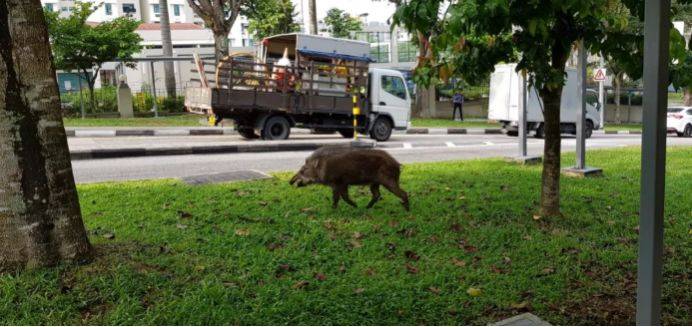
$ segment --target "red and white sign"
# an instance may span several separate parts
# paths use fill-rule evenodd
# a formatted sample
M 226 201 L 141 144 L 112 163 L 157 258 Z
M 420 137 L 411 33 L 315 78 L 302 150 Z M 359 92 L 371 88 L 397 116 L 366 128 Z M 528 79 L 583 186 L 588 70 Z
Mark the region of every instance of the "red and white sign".
M 597 82 L 603 82 L 606 80 L 607 72 L 605 68 L 599 68 L 594 71 L 594 73 L 593 80 Z

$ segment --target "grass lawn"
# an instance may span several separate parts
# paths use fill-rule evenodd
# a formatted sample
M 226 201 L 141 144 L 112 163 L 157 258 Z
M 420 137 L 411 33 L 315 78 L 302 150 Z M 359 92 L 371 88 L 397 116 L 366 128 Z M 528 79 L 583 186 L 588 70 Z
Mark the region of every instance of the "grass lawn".
M 413 127 L 443 128 L 449 127 L 462 128 L 499 128 L 502 126 L 498 123 L 490 123 L 486 121 L 464 121 L 460 122 L 449 119 L 421 118 L 413 118 L 411 122 Z
M 629 148 L 610 151 L 590 151 L 589 164 L 604 168 L 606 177 L 590 180 L 562 178 L 563 218 L 534 218 L 539 196 L 540 168 L 511 165 L 499 160 L 487 160 L 405 165 L 401 184 L 411 195 L 412 212 L 406 213 L 390 193 L 370 211 L 363 208 L 369 197 L 365 189 L 353 188 L 350 193 L 361 208 L 351 208 L 342 203 L 336 211 L 329 208 L 330 193 L 326 187 L 290 188 L 287 173 L 270 180 L 191 187 L 174 180 L 86 185 L 79 185 L 83 214 L 99 257 L 90 264 L 0 276 L 0 322 L 4 324 L 122 324 L 135 325 L 223 324 L 334 325 L 485 324 L 528 310 L 554 324 L 634 324 L 639 186 L 639 149 Z M 692 186 L 692 148 L 669 148 L 668 161 L 663 308 L 665 324 L 690 324 L 691 284 L 689 277 L 692 260 L 692 203 L 689 199 Z M 480 290 L 478 297 L 467 294 L 469 287 Z M 574 161 L 573 155 L 564 156 L 564 165 Z
M 186 115 L 164 116 L 157 118 L 150 117 L 144 118 L 133 118 L 129 119 L 113 118 L 87 118 L 83 119 L 79 118 L 64 118 L 64 123 L 66 127 L 189 127 L 200 127 L 199 120 L 204 117 L 199 115 L 185 114 Z
M 606 123 L 605 126 L 605 130 L 610 131 L 642 131 L 642 126 L 641 124 L 631 123 L 615 124 L 611 123 Z

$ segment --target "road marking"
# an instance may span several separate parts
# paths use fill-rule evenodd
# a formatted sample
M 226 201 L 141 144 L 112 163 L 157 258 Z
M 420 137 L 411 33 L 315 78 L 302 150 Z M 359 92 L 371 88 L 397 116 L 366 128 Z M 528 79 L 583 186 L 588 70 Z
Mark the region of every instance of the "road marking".
M 489 141 L 485 141 L 484 144 L 486 145 L 490 145 L 488 146 L 496 145 L 494 143 Z
M 407 142 L 403 143 L 403 148 L 406 149 L 410 149 L 412 148 L 412 144 Z
M 456 145 L 452 142 L 445 142 L 446 146 L 449 147 L 456 147 Z

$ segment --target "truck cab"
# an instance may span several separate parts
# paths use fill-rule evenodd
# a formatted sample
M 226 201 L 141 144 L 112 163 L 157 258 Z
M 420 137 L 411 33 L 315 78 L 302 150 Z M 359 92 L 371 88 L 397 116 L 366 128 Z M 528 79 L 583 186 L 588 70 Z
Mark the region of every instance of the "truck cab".
M 371 109 L 371 120 L 370 135 L 375 134 L 379 138 L 383 137 L 387 133 L 391 133 L 391 129 L 400 130 L 405 130 L 410 120 L 411 108 L 411 98 L 403 75 L 400 71 L 387 69 L 374 68 L 370 70 L 369 94 Z M 387 124 L 391 126 L 383 126 L 383 124 Z

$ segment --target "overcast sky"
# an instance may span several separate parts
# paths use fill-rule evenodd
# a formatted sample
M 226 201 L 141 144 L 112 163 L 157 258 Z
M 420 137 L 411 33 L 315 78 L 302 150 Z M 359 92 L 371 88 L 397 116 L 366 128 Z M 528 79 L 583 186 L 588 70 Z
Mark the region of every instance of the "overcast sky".
M 394 13 L 395 5 L 386 0 L 372 1 L 374 0 L 316 0 L 317 12 L 317 16 L 318 20 L 322 20 L 326 16 L 326 12 L 330 9 L 335 7 L 346 11 L 353 16 L 357 16 L 363 13 L 367 13 L 369 14 L 367 18 L 368 22 L 374 21 L 381 22 L 385 22 Z M 297 11 L 301 12 L 303 9 L 307 15 L 308 0 L 293 0 L 296 6 Z

